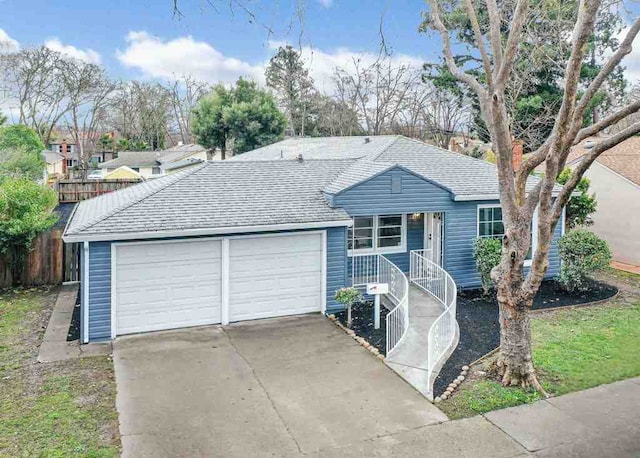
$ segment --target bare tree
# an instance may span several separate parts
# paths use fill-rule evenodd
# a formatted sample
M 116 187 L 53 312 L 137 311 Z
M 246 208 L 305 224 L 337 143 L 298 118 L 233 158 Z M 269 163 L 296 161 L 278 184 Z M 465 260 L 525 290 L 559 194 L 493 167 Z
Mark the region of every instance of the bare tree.
M 171 130 L 175 131 L 179 134 L 181 141 L 185 144 L 191 143 L 192 139 L 191 128 L 191 112 L 201 98 L 211 91 L 211 84 L 201 81 L 199 81 L 190 75 L 183 75 L 168 82 L 166 88 L 168 95 L 168 99 L 171 109 Z
M 0 61 L 1 81 L 4 98 L 16 103 L 19 114 L 19 122 L 32 128 L 38 132 L 44 144 L 48 144 L 56 124 L 68 110 L 67 97 L 61 75 L 72 65 L 71 61 L 59 53 L 43 46 L 35 49 L 25 49 L 10 53 L 0 53 Z
M 104 122 L 106 118 L 106 110 L 110 102 L 109 98 L 116 89 L 116 83 L 110 80 L 105 70 L 100 66 L 80 61 L 74 61 L 60 75 L 67 98 L 67 109 L 61 121 L 65 124 L 79 149 L 79 156 L 81 168 L 87 171 L 90 153 L 95 150 L 96 143 L 104 127 Z
M 599 155 L 640 131 L 640 122 L 635 122 L 619 132 L 598 142 L 574 170 L 565 186 L 555 197 L 556 178 L 564 167 L 571 147 L 587 137 L 598 133 L 639 110 L 640 102 L 634 101 L 604 117 L 590 127 L 583 127 L 583 116 L 594 96 L 624 57 L 631 52 L 633 41 L 640 30 L 640 19 L 635 20 L 617 49 L 603 64 L 596 77 L 580 92 L 579 76 L 588 48 L 587 44 L 594 31 L 598 11 L 602 4 L 601 0 L 580 0 L 570 39 L 570 50 L 565 61 L 557 62 L 564 84 L 562 103 L 551 132 L 543 143 L 515 170 L 512 160 L 512 135 L 506 97 L 506 89 L 522 64 L 521 44 L 540 40 L 538 24 L 543 16 L 555 13 L 526 0 L 508 2 L 486 1 L 463 0 L 446 3 L 430 0 L 429 26 L 439 34 L 447 67 L 451 73 L 477 95 L 482 115 L 490 134 L 496 156 L 500 198 L 505 229 L 501 262 L 492 272 L 492 278 L 496 285 L 500 311 L 501 337 L 500 353 L 496 366 L 505 385 L 532 386 L 544 393 L 536 374 L 532 358 L 529 313 L 533 300 L 548 267 L 548 257 L 554 230 L 573 191 L 585 172 Z M 480 80 L 454 59 L 449 18 L 452 9 L 463 10 L 471 23 L 478 58 L 482 66 L 484 78 Z M 537 209 L 537 241 L 530 270 L 524 275 L 524 262 L 531 243 L 531 226 Z M 532 170 L 542 164 L 546 174 L 536 183 L 527 188 Z M 552 29 L 553 33 L 543 39 L 562 42 L 566 38 Z M 481 28 L 479 17 L 480 7 L 489 19 Z
M 385 134 L 396 121 L 407 100 L 414 84 L 420 77 L 420 73 L 410 66 L 405 64 L 395 64 L 389 55 L 381 53 L 378 59 L 368 65 L 360 59 L 353 59 L 351 68 L 335 68 L 334 73 L 334 80 L 336 87 L 336 96 L 340 102 L 358 114 L 360 122 L 367 133 L 373 135 Z
M 154 150 L 164 148 L 166 139 L 168 118 L 171 110 L 170 102 L 167 91 L 160 84 L 147 82 L 132 81 L 128 82 L 120 82 L 112 97 L 109 98 L 107 124 L 121 136 L 132 144 L 134 149 L 150 149 Z

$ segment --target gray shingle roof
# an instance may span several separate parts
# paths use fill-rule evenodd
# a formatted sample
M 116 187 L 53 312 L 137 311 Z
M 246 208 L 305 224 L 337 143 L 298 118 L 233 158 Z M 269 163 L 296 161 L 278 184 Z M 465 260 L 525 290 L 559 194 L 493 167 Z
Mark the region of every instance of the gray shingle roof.
M 395 165 L 399 165 L 408 169 L 414 173 L 434 182 L 451 191 L 457 199 L 496 199 L 499 192 L 496 166 L 487 162 L 464 155 L 439 148 L 420 141 L 401 136 L 362 137 L 299 138 L 286 140 L 238 156 L 235 160 L 258 159 L 278 157 L 282 148 L 285 157 L 301 154 L 306 158 L 328 159 L 345 156 L 360 159 L 325 187 L 323 191 L 333 194 L 343 191 Z M 537 182 L 537 178 L 532 177 L 528 184 L 529 189 Z M 365 144 L 365 138 L 370 138 L 369 142 Z
M 118 157 L 109 161 L 104 162 L 99 165 L 99 168 L 115 169 L 121 166 L 136 167 L 154 167 L 159 166 L 158 159 L 160 155 L 160 151 L 123 151 L 118 153 Z
M 370 154 L 379 154 L 399 137 L 397 136 L 353 136 L 349 137 L 321 137 L 291 138 L 232 157 L 234 161 L 258 160 L 295 159 L 301 153 L 305 159 L 333 159 L 360 158 Z
M 65 236 L 86 236 L 108 234 L 110 238 L 117 239 L 118 234 L 145 232 L 172 231 L 340 221 L 350 222 L 350 217 L 341 209 L 331 208 L 320 190 L 353 162 L 348 160 L 288 161 L 265 161 L 264 162 L 240 161 L 210 162 L 170 175 L 153 180 L 116 192 L 81 202 L 65 232 Z

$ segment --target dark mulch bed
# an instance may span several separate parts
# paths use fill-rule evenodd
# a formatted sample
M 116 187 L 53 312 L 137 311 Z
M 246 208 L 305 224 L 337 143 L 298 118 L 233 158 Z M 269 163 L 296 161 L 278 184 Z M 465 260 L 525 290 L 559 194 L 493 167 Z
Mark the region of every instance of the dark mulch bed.
M 79 340 L 80 336 L 80 289 L 76 298 L 76 301 L 70 325 L 67 336 L 67 341 L 72 341 Z
M 457 319 L 460 330 L 460 340 L 457 347 L 440 372 L 434 383 L 434 393 L 438 395 L 442 393 L 453 379 L 459 375 L 462 366 L 467 365 L 491 351 L 499 346 L 499 336 L 498 305 L 494 294 L 486 297 L 480 289 L 459 292 L 457 300 Z M 589 291 L 585 292 L 568 293 L 562 290 L 556 281 L 544 281 L 534 300 L 533 310 L 578 305 L 607 299 L 613 297 L 618 291 L 615 287 L 599 282 L 594 281 Z
M 351 329 L 359 336 L 365 339 L 379 350 L 382 355 L 386 354 L 386 316 L 388 311 L 382 304 L 380 308 L 380 329 L 374 329 L 374 307 L 373 302 L 365 301 L 352 306 L 352 324 Z M 347 311 L 345 310 L 335 314 L 336 317 L 345 327 L 347 322 Z

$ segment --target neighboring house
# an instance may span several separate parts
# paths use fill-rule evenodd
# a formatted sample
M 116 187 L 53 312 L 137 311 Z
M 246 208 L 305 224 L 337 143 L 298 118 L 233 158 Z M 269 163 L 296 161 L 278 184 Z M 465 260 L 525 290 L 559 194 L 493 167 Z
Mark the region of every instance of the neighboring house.
M 143 176 L 138 172 L 126 166 L 121 166 L 110 172 L 103 174 L 102 178 L 105 180 L 124 179 L 131 179 L 144 180 Z
M 207 161 L 207 150 L 199 145 L 191 144 L 189 145 L 180 145 L 166 150 L 158 151 L 124 151 L 119 153 L 117 158 L 111 160 L 100 164 L 98 167 L 103 170 L 105 174 L 111 172 L 120 167 L 125 166 L 137 172 L 146 179 L 159 177 L 166 174 L 171 173 L 175 170 L 174 164 L 181 163 L 180 169 L 193 165 L 193 162 Z
M 290 139 L 224 161 L 204 162 L 189 169 L 79 203 L 63 237 L 66 243 L 82 242 L 83 257 L 82 296 L 82 338 L 85 343 L 132 333 L 315 312 L 335 312 L 343 307 L 333 299 L 336 290 L 352 283 L 352 270 L 370 255 L 382 254 L 404 272 L 409 270 L 410 250 L 425 250 L 430 259 L 444 267 L 463 289 L 481 285 L 471 252 L 475 236 L 500 237 L 504 231 L 498 197 L 496 167 L 490 164 L 399 136 Z M 557 224 L 546 277 L 557 275 L 560 264 L 556 242 L 564 224 Z
M 54 140 L 50 141 L 48 146 L 48 150 L 59 154 L 65 157 L 67 169 L 79 166 L 80 163 L 79 150 L 74 142 L 63 139 L 58 140 Z
M 590 229 L 608 242 L 615 260 L 634 265 L 640 265 L 640 137 L 632 137 L 602 154 L 590 167 L 584 175 L 591 181 L 590 192 L 595 193 L 597 201 L 597 211 L 592 215 L 593 223 Z M 567 161 L 569 167 L 574 168 L 601 138 L 592 138 L 584 141 L 572 149 Z
M 45 180 L 52 176 L 58 177 L 64 175 L 64 159 L 61 153 L 48 150 L 44 150 L 42 153 L 43 161 L 44 159 L 46 169 L 45 174 Z

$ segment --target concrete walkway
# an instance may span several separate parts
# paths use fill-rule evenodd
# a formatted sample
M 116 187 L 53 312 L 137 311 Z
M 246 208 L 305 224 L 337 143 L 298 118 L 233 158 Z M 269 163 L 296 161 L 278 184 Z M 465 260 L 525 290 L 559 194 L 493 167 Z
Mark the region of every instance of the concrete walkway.
M 435 457 L 439 458 L 458 457 L 518 457 L 525 456 L 546 457 L 623 458 L 640 456 L 640 377 L 521 406 L 495 411 L 484 415 L 415 429 L 356 443 L 346 447 L 320 451 L 313 455 L 319 457 Z
M 67 337 L 76 301 L 78 289 L 78 285 L 63 285 L 60 289 L 43 340 L 39 349 L 38 358 L 38 362 L 51 362 L 86 356 L 91 356 L 111 354 L 111 343 L 109 342 L 80 345 L 78 341 L 67 341 Z
M 617 261 L 611 261 L 611 267 L 615 269 L 621 270 L 632 273 L 636 274 L 640 274 L 640 266 L 638 266 L 621 262 Z
M 428 354 L 428 332 L 433 323 L 443 311 L 442 305 L 431 296 L 414 285 L 410 285 L 409 292 L 409 327 L 406 335 L 390 356 L 385 359 L 386 364 L 426 397 L 429 389 L 427 384 L 428 374 Z

